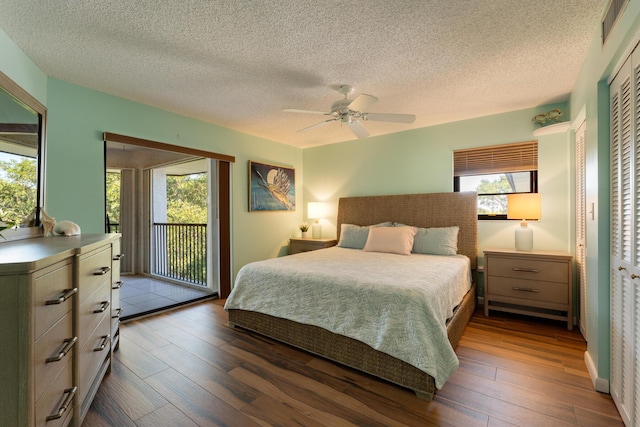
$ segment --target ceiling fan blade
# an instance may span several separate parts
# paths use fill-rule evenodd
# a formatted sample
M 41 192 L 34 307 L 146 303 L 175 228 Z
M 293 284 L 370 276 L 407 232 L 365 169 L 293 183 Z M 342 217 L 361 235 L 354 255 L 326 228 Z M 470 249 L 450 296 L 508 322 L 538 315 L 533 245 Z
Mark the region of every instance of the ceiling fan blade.
M 331 113 L 324 112 L 318 111 L 307 110 L 295 109 L 284 109 L 282 110 L 283 112 L 300 113 L 312 114 L 323 115 L 330 115 Z
M 357 111 L 366 111 L 368 107 L 374 104 L 379 99 L 374 96 L 366 94 L 361 94 L 351 102 L 348 107 L 350 110 Z
M 413 123 L 415 120 L 415 115 L 411 114 L 402 114 L 380 113 L 366 113 L 362 115 L 363 120 L 376 121 L 392 122 L 405 123 Z
M 359 138 L 365 138 L 369 136 L 368 132 L 360 122 L 356 121 L 347 121 L 346 123 L 354 134 Z
M 322 126 L 329 123 L 338 120 L 336 119 L 331 119 L 321 122 L 315 124 L 304 128 L 297 131 L 298 132 L 304 132 L 314 128 Z

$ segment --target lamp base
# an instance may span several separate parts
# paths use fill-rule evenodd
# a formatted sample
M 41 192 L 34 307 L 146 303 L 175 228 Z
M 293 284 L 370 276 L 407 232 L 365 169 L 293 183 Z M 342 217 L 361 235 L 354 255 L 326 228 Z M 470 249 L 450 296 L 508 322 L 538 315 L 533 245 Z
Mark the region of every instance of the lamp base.
M 322 236 L 322 231 L 321 226 L 320 224 L 316 222 L 311 226 L 312 236 L 314 238 L 321 238 Z
M 516 250 L 521 251 L 532 251 L 533 247 L 533 234 L 532 229 L 528 228 L 527 224 L 524 220 L 520 225 L 515 231 L 515 246 Z

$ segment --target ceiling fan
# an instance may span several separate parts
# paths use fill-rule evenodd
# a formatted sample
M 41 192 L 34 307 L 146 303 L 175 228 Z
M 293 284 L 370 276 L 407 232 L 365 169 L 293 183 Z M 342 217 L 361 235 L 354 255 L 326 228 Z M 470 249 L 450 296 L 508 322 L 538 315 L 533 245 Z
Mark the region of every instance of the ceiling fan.
M 330 112 L 294 109 L 283 109 L 284 112 L 302 113 L 332 116 L 332 118 L 299 130 L 297 132 L 302 132 L 334 122 L 338 121 L 347 125 L 358 138 L 365 138 L 370 135 L 359 120 L 368 121 L 376 121 L 406 123 L 412 123 L 415 119 L 415 114 L 369 113 L 365 110 L 379 100 L 376 97 L 368 94 L 361 94 L 351 101 L 348 96 L 354 93 L 354 87 L 349 85 L 341 85 L 337 87 L 337 91 L 344 95 L 344 98 L 334 102 L 331 107 Z

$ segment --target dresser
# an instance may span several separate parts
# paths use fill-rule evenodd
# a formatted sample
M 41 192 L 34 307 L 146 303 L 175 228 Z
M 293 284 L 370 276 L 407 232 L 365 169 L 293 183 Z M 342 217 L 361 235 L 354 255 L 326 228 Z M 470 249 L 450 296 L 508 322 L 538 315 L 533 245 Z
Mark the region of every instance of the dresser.
M 484 299 L 484 313 L 488 316 L 491 310 L 515 313 L 565 321 L 569 330 L 573 329 L 573 315 L 572 264 L 573 258 L 570 253 L 559 251 L 532 251 L 528 252 L 505 249 L 485 249 L 484 254 L 485 288 Z
M 119 234 L 101 234 L 66 237 L 33 238 L 24 240 L 0 243 L 0 374 L 0 411 L 3 425 L 28 426 L 79 426 L 103 377 L 111 366 L 113 333 L 119 331 L 119 326 L 112 322 L 112 276 L 114 251 L 119 251 Z
M 318 238 L 304 239 L 291 238 L 289 245 L 289 253 L 290 255 L 298 253 L 310 251 L 331 247 L 337 244 L 337 239 Z

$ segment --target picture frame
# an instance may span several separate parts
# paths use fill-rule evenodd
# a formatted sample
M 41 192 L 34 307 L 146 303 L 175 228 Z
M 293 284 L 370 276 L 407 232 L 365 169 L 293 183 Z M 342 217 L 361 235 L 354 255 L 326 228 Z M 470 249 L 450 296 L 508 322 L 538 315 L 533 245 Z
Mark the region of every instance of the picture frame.
M 264 163 L 249 160 L 249 211 L 295 211 L 295 169 L 289 167 Z

